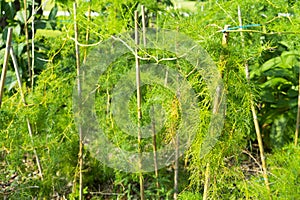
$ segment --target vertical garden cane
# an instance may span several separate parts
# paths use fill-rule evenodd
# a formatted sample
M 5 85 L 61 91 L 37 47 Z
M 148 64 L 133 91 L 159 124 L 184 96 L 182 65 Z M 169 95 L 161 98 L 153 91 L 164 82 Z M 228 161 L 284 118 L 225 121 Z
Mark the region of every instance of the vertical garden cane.
M 141 123 L 142 117 L 141 104 L 140 77 L 140 68 L 138 54 L 139 37 L 138 30 L 138 11 L 136 11 L 134 12 L 135 32 L 135 46 L 136 44 L 135 51 L 136 71 L 136 77 L 137 97 L 137 104 L 138 124 L 138 150 L 139 154 L 143 153 L 142 152 L 141 143 Z M 143 175 L 141 170 L 142 168 L 142 164 L 141 155 L 140 155 L 139 166 L 139 170 L 140 170 L 139 174 L 140 188 L 140 196 L 141 200 L 143 200 L 145 199 L 144 194 L 144 182 Z
M 88 25 L 87 23 L 86 38 L 86 45 L 88 45 L 90 34 L 89 24 L 91 20 L 91 6 L 92 0 L 88 0 L 89 5 L 88 6 L 88 14 L 87 19 Z M 87 48 L 84 49 L 83 64 L 87 63 L 86 62 L 87 54 Z
M 27 0 L 23 0 L 23 4 L 25 12 L 24 13 L 24 28 L 26 40 L 26 47 L 27 57 L 28 69 L 28 73 L 30 81 L 32 81 L 31 64 L 30 54 L 29 39 L 28 27 L 27 14 Z
M 32 55 L 31 62 L 32 62 L 31 65 L 31 88 L 33 91 L 34 82 L 34 78 L 35 74 L 34 73 L 35 57 L 35 42 L 34 44 L 35 33 L 34 28 L 35 30 L 35 0 L 32 0 L 32 24 L 31 22 L 32 28 L 31 26 L 32 31 L 31 46 L 31 57 Z
M 15 72 L 17 80 L 20 90 L 21 99 L 23 103 L 24 107 L 25 106 L 27 105 L 24 94 L 22 91 L 22 84 L 19 72 L 17 60 L 14 54 L 13 49 L 11 45 L 12 32 L 12 28 L 9 28 L 8 31 L 6 46 L 6 50 L 5 53 L 3 70 L 2 72 L 0 84 L 0 108 L 4 89 L 4 85 L 5 81 L 7 68 L 8 64 L 9 54 L 11 55 Z M 40 162 L 36 149 L 34 146 L 33 134 L 32 127 L 30 121 L 28 117 L 26 117 L 26 121 L 29 134 L 33 148 L 33 152 L 36 159 L 36 163 L 38 168 L 39 174 L 39 175 L 43 181 L 43 179 L 42 168 Z
M 210 162 L 207 162 L 205 172 L 204 188 L 203 195 L 203 200 L 209 199 L 208 198 L 208 196 L 210 184 Z M 213 103 L 213 114 L 214 114 L 218 113 L 221 100 L 221 91 L 220 87 L 217 87 L 216 89 L 216 93 L 217 97 Z M 224 28 L 225 31 L 223 33 L 222 40 L 222 44 L 223 48 L 226 48 L 228 44 L 229 34 L 230 33 L 226 31 L 229 27 L 231 25 L 225 25 Z M 220 56 L 220 60 L 223 66 L 227 65 L 224 63 L 225 57 L 225 53 L 222 53 Z M 209 133 L 212 134 L 214 133 Z M 222 68 L 224 67 L 222 66 Z
M 151 128 L 152 130 L 153 155 L 154 165 L 154 169 L 156 181 L 157 192 L 159 192 L 159 191 L 158 172 L 157 154 L 157 145 L 156 140 L 157 142 L 156 134 L 155 117 L 152 120 Z M 143 4 L 141 7 L 142 20 L 142 24 L 143 42 L 144 47 L 145 49 L 147 44 L 146 37 L 146 20 L 145 11 L 145 7 Z M 154 115 L 154 108 L 155 107 L 151 106 L 151 110 Z M 159 193 L 157 194 L 159 197 Z
M 2 98 L 4 89 L 6 74 L 8 66 L 8 63 L 10 48 L 12 36 L 12 28 L 9 28 L 8 31 L 6 44 L 6 48 L 4 58 L 4 62 L 2 71 L 1 75 L 0 86 L 0 107 L 1 109 L 2 102 Z
M 300 114 L 300 67 L 299 69 L 298 85 L 299 83 L 298 88 L 298 108 L 297 113 L 296 128 L 294 141 L 294 145 L 297 146 L 298 142 L 299 132 Z
M 263 145 L 262 138 L 260 131 L 259 122 L 258 122 L 256 110 L 254 104 L 252 93 L 250 94 L 251 108 L 256 133 L 259 147 L 261 160 L 262 163 L 263 175 L 266 187 L 270 194 L 270 190 L 270 189 L 268 177 L 267 172 L 267 170 L 265 158 Z M 248 62 L 246 60 L 245 65 L 245 69 L 246 77 L 248 84 L 250 83 L 250 79 Z M 240 30 L 242 29 L 242 20 L 240 7 L 238 5 L 238 15 Z M 242 31 L 240 32 L 241 36 L 242 45 L 243 47 L 245 46 L 244 39 Z M 270 199 L 271 199 L 271 195 L 270 195 Z
M 81 106 L 81 84 L 79 76 L 80 76 L 80 55 L 78 41 L 78 36 L 77 17 L 76 19 L 77 11 L 77 6 L 76 2 L 73 3 L 74 17 L 74 23 L 75 45 L 76 61 L 77 77 L 78 75 L 77 82 L 77 89 L 79 100 L 79 106 Z M 79 123 L 78 129 L 79 135 L 79 151 L 78 155 L 79 163 L 79 200 L 81 200 L 83 197 L 83 179 L 82 175 L 83 161 L 83 137 L 81 124 Z

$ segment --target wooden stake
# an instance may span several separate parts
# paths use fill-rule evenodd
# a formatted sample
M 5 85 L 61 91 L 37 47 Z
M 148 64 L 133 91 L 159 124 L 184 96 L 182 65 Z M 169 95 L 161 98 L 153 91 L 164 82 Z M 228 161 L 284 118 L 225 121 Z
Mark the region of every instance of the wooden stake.
M 300 68 L 299 71 L 299 80 L 297 81 L 299 81 L 298 85 L 299 83 L 298 94 L 298 108 L 297 115 L 296 128 L 294 141 L 294 145 L 297 146 L 298 143 L 299 131 L 300 115 Z
M 19 72 L 17 60 L 14 54 L 13 49 L 14 48 L 10 47 L 10 54 L 12 58 L 13 64 L 15 70 L 16 78 L 17 76 L 17 81 L 19 86 L 21 98 L 24 106 L 28 105 L 27 104 L 25 98 L 25 96 L 22 90 L 22 83 L 21 78 Z M 33 147 L 33 151 L 35 156 L 38 169 L 39 173 L 39 175 L 43 181 L 43 179 L 42 168 L 40 162 L 36 149 L 34 144 L 33 135 L 32 127 L 30 121 L 28 117 L 26 117 L 26 119 L 29 135 L 31 139 L 31 142 Z
M 251 106 L 251 110 L 255 127 L 259 148 L 262 165 L 263 171 L 263 175 L 266 187 L 269 192 L 270 198 L 271 199 L 269 182 L 267 172 L 267 168 L 264 154 L 264 150 L 262 138 L 260 131 L 259 123 L 257 117 L 256 110 L 254 104 L 252 93 L 250 95 Z M 248 82 L 248 84 L 250 83 L 250 79 L 248 62 L 246 60 L 245 64 L 245 68 L 246 78 Z M 242 20 L 240 6 L 238 6 L 238 10 L 239 26 L 242 27 Z M 243 32 L 240 32 L 242 40 L 242 44 L 243 48 L 245 46 L 244 41 Z M 240 29 L 242 29 L 241 27 Z
M 207 200 L 208 196 L 209 187 L 210 181 L 210 163 L 208 162 L 206 166 L 205 177 L 204 189 L 203 196 L 203 200 Z
M 142 16 L 142 26 L 143 38 L 143 43 L 145 48 L 146 46 L 146 29 L 145 14 L 145 10 L 144 5 L 141 6 L 141 10 L 142 14 L 141 12 Z
M 19 72 L 17 60 L 15 56 L 13 51 L 13 47 L 10 47 L 10 54 L 12 58 L 13 64 L 14 67 L 17 80 L 20 90 L 20 93 L 23 104 L 25 105 L 27 104 L 25 100 L 25 96 L 22 90 L 22 83 L 21 78 Z
M 31 28 L 32 32 L 31 47 L 32 47 L 31 50 L 32 51 L 31 56 L 32 56 L 31 59 L 32 63 L 31 64 L 31 88 L 33 91 L 34 79 L 34 73 L 35 57 L 35 51 L 34 53 L 35 46 L 34 41 L 35 35 L 34 31 L 35 27 L 34 19 L 35 21 L 35 0 L 32 0 L 32 26 Z
M 138 11 L 136 11 L 134 12 L 135 24 L 135 46 L 136 44 L 135 51 L 136 71 L 136 76 L 137 96 L 137 104 L 138 124 L 138 151 L 140 155 L 142 153 L 141 142 L 141 122 L 142 118 L 141 105 L 141 100 L 140 81 L 140 70 L 138 54 L 139 37 L 138 30 Z M 144 192 L 144 183 L 142 171 L 142 162 L 140 157 L 139 169 L 140 171 L 139 175 L 140 187 L 140 196 L 141 200 L 143 200 L 145 199 Z
M 179 171 L 179 138 L 178 133 L 175 126 L 174 125 L 173 129 L 175 136 L 175 157 L 174 174 L 174 194 L 173 196 L 174 200 L 177 200 L 178 198 L 178 187 Z M 177 106 L 175 106 L 176 111 L 177 113 Z M 176 103 L 176 100 L 175 101 Z
M 89 30 L 89 24 L 91 17 L 91 6 L 92 0 L 89 0 L 88 11 L 88 16 L 87 21 L 88 21 L 86 33 L 86 44 L 88 44 L 89 38 L 89 33 L 90 35 Z M 84 51 L 83 64 L 87 63 L 86 62 L 87 54 L 87 48 L 85 48 Z
M 0 83 L 0 107 L 1 109 L 2 102 L 2 98 L 4 90 L 5 80 L 8 66 L 8 62 L 9 56 L 10 48 L 12 37 L 12 28 L 8 28 L 8 31 L 6 43 L 6 48 L 4 58 L 3 68 L 2 71 Z
M 154 169 L 156 181 L 156 185 L 158 194 L 157 194 L 159 197 L 159 191 L 158 172 L 157 154 L 157 144 L 156 133 L 155 122 L 155 118 L 153 118 L 152 123 L 152 139 L 153 151 Z M 145 13 L 145 9 L 144 5 L 141 6 L 142 22 L 142 26 L 143 42 L 145 49 L 147 44 L 146 37 L 146 25 L 145 18 L 146 20 Z M 154 114 L 154 108 L 155 107 L 151 106 L 152 113 Z
M 27 15 L 27 0 L 23 0 L 24 10 L 24 25 L 26 41 L 26 50 L 27 54 L 28 70 L 28 74 L 30 81 L 32 80 L 31 67 L 30 53 L 29 40 L 28 28 Z
M 78 101 L 79 107 L 81 104 L 81 94 L 80 69 L 80 55 L 78 43 L 78 34 L 77 17 L 76 19 L 77 11 L 77 6 L 76 2 L 73 3 L 74 19 L 74 23 L 75 41 L 75 45 L 76 59 L 77 77 L 77 83 Z M 79 151 L 78 155 L 79 163 L 79 200 L 82 200 L 83 198 L 83 177 L 82 173 L 83 163 L 83 140 L 82 127 L 80 123 L 79 124 L 78 128 L 79 134 Z
M 157 145 L 156 132 L 155 123 L 155 119 L 153 119 L 152 124 L 152 137 L 153 147 L 153 151 L 154 167 L 156 181 L 156 185 L 157 189 L 159 189 L 158 172 L 157 154 Z M 154 109 L 152 105 L 152 112 L 154 115 Z M 157 194 L 159 195 L 159 190 L 156 192 L 158 192 Z
M 209 194 L 208 196 L 210 185 L 210 162 L 208 161 L 206 165 L 205 176 L 204 188 L 203 195 L 203 200 L 209 199 L 208 198 Z M 213 115 L 217 114 L 219 111 L 220 102 L 222 97 L 222 91 L 220 86 L 218 86 L 215 91 L 216 93 L 213 104 L 213 108 L 212 111 Z M 226 48 L 228 44 L 229 34 L 228 32 L 223 32 L 222 42 L 222 46 L 225 48 Z M 226 57 L 225 58 L 226 54 L 223 52 L 220 56 L 220 60 L 222 64 L 222 68 L 225 67 L 226 63 L 225 61 Z M 223 30 L 227 30 L 228 29 L 230 25 L 225 25 Z M 211 135 L 215 135 L 216 134 L 212 132 L 208 133 Z M 222 78 L 224 73 L 224 72 L 222 70 L 221 75 Z M 226 71 L 227 73 L 227 70 Z M 225 113 L 224 114 L 225 116 Z
M 18 66 L 16 57 L 14 55 L 13 50 L 11 46 L 12 34 L 12 28 L 9 28 L 8 31 L 7 39 L 6 44 L 6 49 L 4 59 L 3 69 L 2 71 L 0 83 L 0 107 L 1 107 L 3 92 L 4 94 L 4 87 L 6 75 L 8 64 L 9 54 L 10 54 L 12 58 L 15 71 L 17 79 L 18 84 L 20 89 L 21 98 L 24 105 L 25 107 L 26 103 L 25 98 L 23 93 L 22 90 L 22 84 L 18 69 Z M 39 158 L 37 154 L 36 148 L 34 146 L 33 133 L 32 128 L 30 122 L 30 121 L 27 116 L 26 119 L 29 133 L 34 150 L 34 155 L 35 155 L 38 168 L 39 174 L 42 180 L 43 180 L 42 169 L 40 163 Z
M 227 46 L 229 37 L 229 32 L 226 31 L 229 27 L 231 25 L 225 25 L 224 28 L 225 32 L 224 30 L 222 40 L 222 44 L 225 48 Z

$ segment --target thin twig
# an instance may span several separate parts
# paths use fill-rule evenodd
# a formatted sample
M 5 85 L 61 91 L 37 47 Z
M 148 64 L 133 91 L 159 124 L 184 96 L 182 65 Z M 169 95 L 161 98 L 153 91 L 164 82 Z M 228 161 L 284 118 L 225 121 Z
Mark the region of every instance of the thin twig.
M 217 2 L 216 3 L 221 9 L 233 22 L 234 23 L 236 24 L 236 22 L 228 12 Z
M 95 43 L 91 44 L 83 44 L 78 42 L 75 38 L 69 37 L 69 38 L 75 42 L 75 44 L 81 47 L 91 47 L 96 46 L 102 43 L 104 41 L 102 40 L 101 40 Z
M 266 32 L 255 30 L 248 29 L 247 31 L 247 29 L 237 30 L 226 30 L 222 29 L 224 30 L 220 30 L 216 32 L 226 32 L 224 31 L 229 32 L 244 32 L 259 33 L 267 35 L 277 35 L 292 34 L 300 34 L 300 32 L 287 31 L 281 32 Z
M 250 153 L 245 150 L 244 150 L 241 152 L 246 154 L 253 159 L 255 163 L 259 166 L 260 170 L 262 170 L 262 166 L 261 165 L 251 154 L 252 153 Z
M 146 52 L 142 52 L 146 54 L 146 56 L 144 57 L 140 57 L 140 56 L 136 54 L 135 50 L 128 44 L 123 40 L 122 39 L 117 37 L 112 36 L 110 36 L 114 39 L 119 41 L 125 45 L 123 46 L 126 46 L 132 53 L 132 54 L 140 60 L 149 60 L 154 59 L 156 62 L 157 63 L 164 61 L 171 61 L 179 59 L 188 55 L 188 53 L 189 52 L 193 50 L 196 46 L 196 45 L 191 47 L 189 51 L 186 53 L 185 53 L 181 55 L 176 57 L 166 58 L 158 59 L 154 56 L 151 55 Z
M 114 193 L 102 192 L 98 191 L 100 192 L 88 192 L 93 195 L 95 194 L 96 196 L 97 194 L 109 196 L 123 196 L 126 194 L 124 193 Z

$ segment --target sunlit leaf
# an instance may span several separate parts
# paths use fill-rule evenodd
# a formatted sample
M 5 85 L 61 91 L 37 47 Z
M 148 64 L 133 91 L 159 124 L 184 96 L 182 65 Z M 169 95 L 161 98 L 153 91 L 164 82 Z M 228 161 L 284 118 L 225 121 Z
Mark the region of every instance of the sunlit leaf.
M 269 60 L 262 65 L 260 69 L 262 72 L 266 71 L 276 66 L 281 62 L 281 58 L 280 57 L 276 57 L 274 58 L 273 58 Z
M 275 88 L 280 85 L 292 85 L 292 82 L 291 82 L 284 78 L 278 77 L 274 77 L 276 78 L 271 78 L 260 86 L 263 88 Z
M 55 20 L 58 10 L 58 6 L 56 4 L 51 10 L 49 16 L 48 15 L 48 20 Z

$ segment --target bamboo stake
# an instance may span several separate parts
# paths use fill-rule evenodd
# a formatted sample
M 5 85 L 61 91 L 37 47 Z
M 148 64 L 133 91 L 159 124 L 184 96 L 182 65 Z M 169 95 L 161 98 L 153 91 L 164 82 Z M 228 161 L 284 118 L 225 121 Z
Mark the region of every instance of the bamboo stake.
M 229 36 L 229 32 L 226 30 L 228 29 L 230 25 L 225 25 L 224 28 L 225 32 L 223 32 L 222 43 L 223 46 L 226 47 L 228 43 Z
M 152 121 L 152 128 L 151 126 L 152 131 L 153 153 L 154 165 L 154 169 L 156 181 L 157 193 L 158 191 L 157 195 L 159 196 L 159 191 L 158 172 L 157 154 L 157 144 L 155 122 L 155 116 Z M 141 7 L 142 20 L 142 24 L 143 42 L 145 49 L 147 44 L 146 37 L 146 30 L 145 13 L 145 8 L 143 4 Z M 154 108 L 152 105 L 151 109 L 153 114 L 154 114 Z
M 88 12 L 88 16 L 87 21 L 88 21 L 86 35 L 86 43 L 88 46 L 89 36 L 90 35 L 89 28 L 89 24 L 91 17 L 91 4 L 92 0 L 89 0 Z M 85 48 L 84 51 L 83 63 L 85 64 L 86 63 L 87 53 L 87 48 Z
M 269 198 L 272 199 L 270 193 L 270 189 L 268 177 L 267 172 L 267 168 L 265 159 L 264 152 L 262 137 L 260 131 L 259 123 L 257 117 L 256 110 L 254 104 L 252 93 L 250 95 L 251 106 L 251 110 L 255 127 L 259 148 L 262 165 L 263 173 L 263 175 L 266 187 L 269 192 Z M 246 77 L 248 84 L 250 83 L 250 79 L 248 62 L 246 60 L 245 65 L 245 69 Z M 239 24 L 241 28 L 242 26 L 242 20 L 240 6 L 238 6 L 238 14 Z M 242 43 L 243 49 L 245 45 L 244 42 L 243 32 L 240 32 L 241 36 Z
M 23 104 L 25 107 L 27 104 L 25 98 L 25 96 L 22 90 L 22 83 L 21 78 L 19 72 L 17 60 L 14 54 L 13 49 L 14 48 L 10 47 L 10 54 L 12 58 L 13 64 L 15 71 L 15 72 L 17 79 L 18 84 L 20 89 L 20 93 Z M 32 127 L 30 121 L 28 117 L 26 117 L 26 119 L 29 135 L 31 139 L 31 142 L 33 147 L 33 151 L 35 156 L 38 169 L 39 173 L 39 175 L 43 181 L 43 179 L 42 168 L 40 162 L 36 149 L 34 144 L 33 135 Z
M 297 146 L 298 142 L 299 129 L 300 117 L 300 68 L 299 71 L 299 78 L 298 83 L 299 81 L 298 85 L 299 84 L 298 88 L 299 86 L 298 91 L 298 106 L 297 117 L 296 128 L 294 141 L 294 145 Z
M 135 30 L 135 46 L 136 44 L 135 51 L 136 71 L 136 75 L 137 95 L 137 102 L 138 122 L 138 151 L 140 155 L 142 151 L 141 146 L 141 122 L 142 118 L 141 105 L 141 100 L 140 81 L 140 70 L 138 54 L 139 37 L 138 30 L 138 11 L 136 11 L 134 12 Z M 144 183 L 142 171 L 141 172 L 142 167 L 141 158 L 140 159 L 139 168 L 140 172 L 139 172 L 140 192 L 140 196 L 141 200 L 143 200 L 145 199 L 144 192 Z
M 203 195 L 203 200 L 205 200 L 209 197 L 208 196 L 210 185 L 210 162 L 208 161 L 206 165 L 205 176 L 204 188 Z M 221 99 L 221 88 L 218 86 L 216 89 L 216 95 L 213 104 L 213 109 L 212 111 L 213 115 L 217 114 L 219 110 L 219 107 Z M 225 48 L 226 48 L 228 44 L 229 34 L 228 32 L 223 32 L 222 42 L 222 46 Z M 225 57 L 225 53 L 222 53 L 220 56 L 220 60 L 222 64 L 222 68 L 227 64 L 224 62 L 226 58 Z M 227 30 L 228 29 L 230 25 L 225 25 L 223 30 Z M 221 77 L 223 77 L 223 72 L 221 72 Z M 209 134 L 213 135 L 215 134 L 210 132 Z M 226 72 L 227 74 L 227 71 Z
M 4 90 L 5 81 L 7 69 L 8 67 L 8 63 L 10 48 L 12 37 L 12 28 L 8 28 L 8 33 L 6 43 L 6 48 L 4 58 L 3 68 L 2 71 L 0 83 L 0 107 L 1 109 L 2 102 L 2 98 Z
M 155 121 L 153 118 L 152 127 L 152 134 L 153 148 L 153 152 L 154 166 L 156 181 L 156 185 L 157 189 L 159 189 L 158 172 L 157 154 L 157 143 L 156 134 Z M 154 113 L 154 109 L 152 105 L 152 113 Z M 159 195 L 159 190 L 156 192 L 158 192 L 157 195 Z
M 207 200 L 208 196 L 209 187 L 210 181 L 210 163 L 208 162 L 206 166 L 205 177 L 204 189 L 203 196 L 203 200 Z
M 143 43 L 145 48 L 146 46 L 146 29 L 145 14 L 145 10 L 144 5 L 141 6 L 141 10 L 142 14 L 141 12 L 142 16 L 142 26 L 143 38 Z
M 178 134 L 176 130 L 176 127 L 174 127 L 172 128 L 174 133 L 175 133 L 175 157 L 174 174 L 174 194 L 173 196 L 174 200 L 177 200 L 178 198 L 178 181 L 179 175 L 178 177 L 179 171 L 179 147 L 178 149 L 179 145 L 179 138 Z M 177 106 L 173 109 L 176 109 L 176 113 L 177 111 Z
M 13 50 L 11 46 L 12 34 L 12 28 L 9 28 L 8 31 L 6 46 L 6 50 L 5 52 L 3 69 L 2 71 L 0 85 L 0 108 L 1 106 L 4 86 L 6 75 L 8 64 L 9 54 L 10 54 L 12 58 L 15 71 L 17 79 L 18 84 L 20 88 L 20 92 L 22 101 L 25 107 L 26 105 L 26 103 L 24 94 L 22 91 L 22 86 L 21 79 L 19 74 L 17 60 L 13 52 Z M 33 149 L 37 164 L 38 168 L 39 174 L 42 180 L 43 180 L 42 170 L 39 158 L 37 154 L 36 148 Z M 34 148 L 33 132 L 32 129 L 30 122 L 30 121 L 27 116 L 26 119 L 26 120 L 30 138 L 31 138 L 31 142 Z
M 32 54 L 31 52 L 32 57 L 31 72 L 31 88 L 33 91 L 34 79 L 34 72 L 35 58 L 35 54 L 34 50 L 35 46 L 34 41 L 35 35 L 34 31 L 35 27 L 34 19 L 35 21 L 35 0 L 32 0 L 32 29 L 31 27 L 32 33 L 32 41 L 31 39 L 32 45 L 31 43 L 32 50 L 31 48 Z
M 77 6 L 76 2 L 73 3 L 74 17 L 74 22 L 75 42 L 76 59 L 77 77 L 77 88 L 79 103 L 79 107 L 81 104 L 81 90 L 80 73 L 80 55 L 78 43 L 77 44 L 78 39 L 78 35 L 77 16 L 76 18 L 77 12 Z M 83 140 L 82 127 L 80 123 L 79 124 L 78 128 L 79 134 L 79 151 L 78 155 L 79 163 L 79 200 L 82 200 L 83 198 L 83 178 L 82 174 L 83 162 Z
M 172 122 L 171 127 L 172 125 L 172 134 L 175 134 L 175 154 L 174 173 L 174 192 L 173 196 L 174 200 L 177 200 L 178 198 L 178 181 L 179 175 L 178 177 L 179 171 L 179 138 L 175 122 Z M 181 96 L 179 89 L 177 89 L 176 94 L 176 96 L 173 104 L 172 107 L 175 116 L 174 119 L 177 120 L 178 120 L 179 115 L 178 110 L 178 106 L 180 99 L 180 94 Z M 165 82 L 166 85 L 167 83 L 167 81 L 168 71 L 166 71 Z M 177 33 L 179 28 L 177 26 Z M 177 83 L 179 82 L 177 76 Z M 177 42 L 176 45 L 177 47 Z
M 22 101 L 24 104 L 25 105 L 27 104 L 25 100 L 25 96 L 22 90 L 22 83 L 21 78 L 19 73 L 17 60 L 15 56 L 13 51 L 13 47 L 10 47 L 10 54 L 12 58 L 13 64 L 14 67 L 17 80 L 20 90 L 20 93 Z
M 28 73 L 30 81 L 32 80 L 31 67 L 30 53 L 29 40 L 28 28 L 27 15 L 27 0 L 25 0 L 23 1 L 24 7 L 24 25 L 26 41 L 26 47 L 27 55 L 28 69 Z

